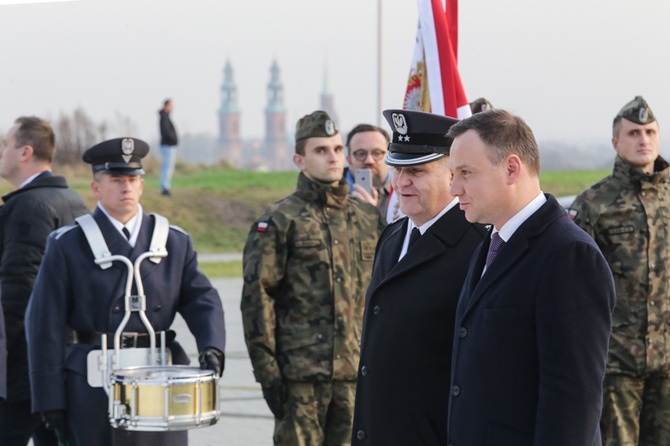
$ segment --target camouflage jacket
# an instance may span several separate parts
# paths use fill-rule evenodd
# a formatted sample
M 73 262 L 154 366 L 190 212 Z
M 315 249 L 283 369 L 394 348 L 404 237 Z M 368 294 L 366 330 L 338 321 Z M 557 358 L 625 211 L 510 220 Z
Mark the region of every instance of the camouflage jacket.
M 312 181 L 300 173 L 296 192 L 271 206 L 252 226 L 244 249 L 243 266 L 244 283 L 241 304 L 245 337 L 256 380 L 265 388 L 278 377 L 299 381 L 355 380 L 357 374 L 365 293 L 369 283 L 376 243 L 385 223 L 376 208 L 350 196 L 346 181 L 342 180 L 338 187 L 325 186 Z
M 670 255 L 668 223 L 670 219 L 670 186 L 668 182 L 669 164 L 659 156 L 656 160 L 654 174 L 648 175 L 636 170 L 617 156 L 612 174 L 581 193 L 572 205 L 569 213 L 575 222 L 593 237 L 610 265 L 615 281 L 617 300 L 613 315 L 607 369 L 608 373 L 624 374 L 637 377 L 652 375 L 667 375 L 670 368 Z

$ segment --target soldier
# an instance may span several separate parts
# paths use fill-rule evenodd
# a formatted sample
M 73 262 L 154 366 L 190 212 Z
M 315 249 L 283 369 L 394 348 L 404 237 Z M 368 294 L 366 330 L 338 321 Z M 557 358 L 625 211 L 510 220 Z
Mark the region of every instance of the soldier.
M 347 136 L 347 158 L 348 168 L 345 168 L 345 177 L 351 189 L 351 193 L 358 198 L 377 206 L 381 214 L 386 217 L 391 184 L 390 185 L 391 174 L 388 166 L 384 163 L 384 159 L 389 141 L 389 135 L 387 131 L 379 127 L 368 124 L 359 124 L 352 129 Z M 357 169 L 365 169 L 371 169 L 373 184 L 372 196 L 355 183 L 354 176 Z
M 274 445 L 342 445 L 350 442 L 365 290 L 369 283 L 376 241 L 385 224 L 376 208 L 349 195 L 349 188 L 343 177 L 344 150 L 340 134 L 327 113 L 316 111 L 298 120 L 294 161 L 300 170 L 296 192 L 274 204 L 252 225 L 244 250 L 244 283 L 241 304 L 246 341 L 256 380 L 261 384 L 264 398 L 275 417 Z
M 100 349 L 106 337 L 110 345 L 127 311 L 124 300 L 129 268 L 117 261 L 106 265 L 98 261 L 111 254 L 125 257 L 132 262 L 147 251 L 168 252 L 166 257 L 141 262 L 139 274 L 146 297 L 145 316 L 157 334 L 156 345 L 160 345 L 165 330 L 166 345 L 172 352 L 173 364 L 187 364 L 189 359 L 174 340 L 175 332 L 168 331 L 178 311 L 184 319 L 198 342 L 200 368 L 214 370 L 219 377 L 224 369 L 225 332 L 222 306 L 218 293 L 200 270 L 190 236 L 180 228 L 168 225 L 165 217 L 145 214 L 139 202 L 144 184 L 141 160 L 150 149 L 144 141 L 132 138 L 117 138 L 94 145 L 83 154 L 83 160 L 92 165 L 93 175 L 91 189 L 99 201 L 93 214 L 77 219 L 77 224 L 63 228 L 50 236 L 28 308 L 26 318 L 33 411 L 41 414 L 49 425 L 75 445 L 99 445 L 122 444 L 126 446 L 138 444 L 183 445 L 187 443 L 187 431 L 167 432 L 135 432 L 111 428 L 108 418 L 108 397 L 103 389 L 89 384 L 99 371 L 87 368 L 88 353 Z M 128 320 L 120 340 L 120 359 L 139 353 L 132 349 L 151 346 L 147 328 L 135 312 Z M 64 335 L 68 327 L 76 332 L 77 342 L 66 350 Z M 136 281 L 131 293 L 138 296 L 140 289 Z
M 670 313 L 668 302 L 670 295 L 670 258 L 668 221 L 670 217 L 670 185 L 668 181 L 669 165 L 659 154 L 659 124 L 644 98 L 637 96 L 623 107 L 614 118 L 612 144 L 617 153 L 612 174 L 581 193 L 575 200 L 568 212 L 575 222 L 593 237 L 610 265 L 615 279 L 617 302 L 614 310 L 604 389 L 604 400 L 601 427 L 604 446 L 631 445 L 664 446 L 670 444 Z
M 56 437 L 45 429 L 39 418 L 32 415 L 31 408 L 27 350 L 24 324 L 25 312 L 45 248 L 48 235 L 57 228 L 74 223 L 74 218 L 90 212 L 78 193 L 69 189 L 65 178 L 51 174 L 51 166 L 55 151 L 55 136 L 50 123 L 36 117 L 19 117 L 5 137 L 0 154 L 0 175 L 14 186 L 16 190 L 2 197 L 5 203 L 0 209 L 0 293 L 5 316 L 8 353 L 7 372 L 7 401 L 0 401 L 0 444 L 8 446 L 25 446 L 32 435 L 35 446 L 56 444 Z

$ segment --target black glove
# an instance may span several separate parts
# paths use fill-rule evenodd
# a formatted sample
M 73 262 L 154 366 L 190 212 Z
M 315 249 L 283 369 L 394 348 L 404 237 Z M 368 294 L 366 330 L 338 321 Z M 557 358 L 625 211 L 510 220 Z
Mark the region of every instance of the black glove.
M 263 393 L 263 396 L 275 418 L 280 420 L 284 418 L 284 410 L 283 405 L 287 399 L 287 390 L 283 380 L 277 378 L 269 386 L 262 389 Z
M 65 410 L 53 410 L 49 411 L 46 411 L 39 413 L 44 423 L 46 428 L 51 431 L 59 431 L 62 436 L 66 433 L 66 414 Z
M 217 349 L 213 347 L 206 347 L 199 355 L 200 368 L 204 370 L 211 370 L 215 372 L 219 378 L 221 377 L 224 370 L 225 364 L 225 357 L 224 353 Z

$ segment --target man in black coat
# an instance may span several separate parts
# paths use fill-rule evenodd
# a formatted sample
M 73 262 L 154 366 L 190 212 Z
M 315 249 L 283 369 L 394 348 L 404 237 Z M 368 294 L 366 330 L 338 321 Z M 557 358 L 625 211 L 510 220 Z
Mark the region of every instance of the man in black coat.
M 448 444 L 455 446 L 588 446 L 601 444 L 599 425 L 602 403 L 602 389 L 615 294 L 611 271 L 595 242 L 572 222 L 553 196 L 541 192 L 539 180 L 540 163 L 538 146 L 531 130 L 523 120 L 499 108 L 476 114 L 451 127 L 448 136 L 453 137 L 449 163 L 453 176 L 450 192 L 457 197 L 468 221 L 494 225 L 491 233 L 474 253 L 458 304 L 456 316 L 456 335 L 453 348 L 451 397 L 449 403 Z
M 161 166 L 159 175 L 159 179 L 161 190 L 161 195 L 170 196 L 171 182 L 176 162 L 176 147 L 178 143 L 178 138 L 176 129 L 170 117 L 172 111 L 174 106 L 172 99 L 165 99 L 163 107 L 159 112 L 159 127 L 161 138 L 160 146 L 161 158 Z
M 456 119 L 417 111 L 385 110 L 384 115 L 395 132 L 385 162 L 393 167 L 392 184 L 405 217 L 387 226 L 377 245 L 371 282 L 367 292 L 352 440 L 352 445 L 411 446 L 446 444 L 451 355 L 456 305 L 471 255 L 486 233 L 483 227 L 467 222 L 457 200 L 449 194 L 450 173 L 446 153 L 451 142 L 444 136 Z
M 7 396 L 5 401 L 0 401 L 0 444 L 11 446 L 25 446 L 32 435 L 35 446 L 55 444 L 55 436 L 45 430 L 39 419 L 31 414 L 31 408 L 27 350 L 24 326 L 25 312 L 37 273 L 43 256 L 48 235 L 57 228 L 73 223 L 76 217 L 88 213 L 88 209 L 81 197 L 75 192 L 69 189 L 65 178 L 51 174 L 51 167 L 55 149 L 54 133 L 49 123 L 36 117 L 19 117 L 6 135 L 0 154 L 0 175 L 17 189 L 3 197 L 4 204 L 0 209 L 0 291 L 5 319 L 7 344 Z

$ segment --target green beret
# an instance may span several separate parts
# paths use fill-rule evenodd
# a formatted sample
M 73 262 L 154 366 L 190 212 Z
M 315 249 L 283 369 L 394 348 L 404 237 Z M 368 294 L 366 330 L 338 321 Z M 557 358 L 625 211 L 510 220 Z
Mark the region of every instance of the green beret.
M 621 109 L 617 115 L 617 117 L 621 117 L 640 125 L 648 124 L 657 121 L 652 111 L 642 96 L 636 96 L 633 100 L 629 102 Z
M 471 113 L 474 114 L 485 111 L 490 110 L 494 108 L 490 101 L 483 97 L 477 99 L 469 104 L 471 109 Z
M 296 142 L 306 138 L 319 137 L 330 137 L 336 135 L 339 131 L 335 124 L 330 117 L 325 111 L 318 110 L 301 118 L 298 122 L 296 126 L 295 138 Z

